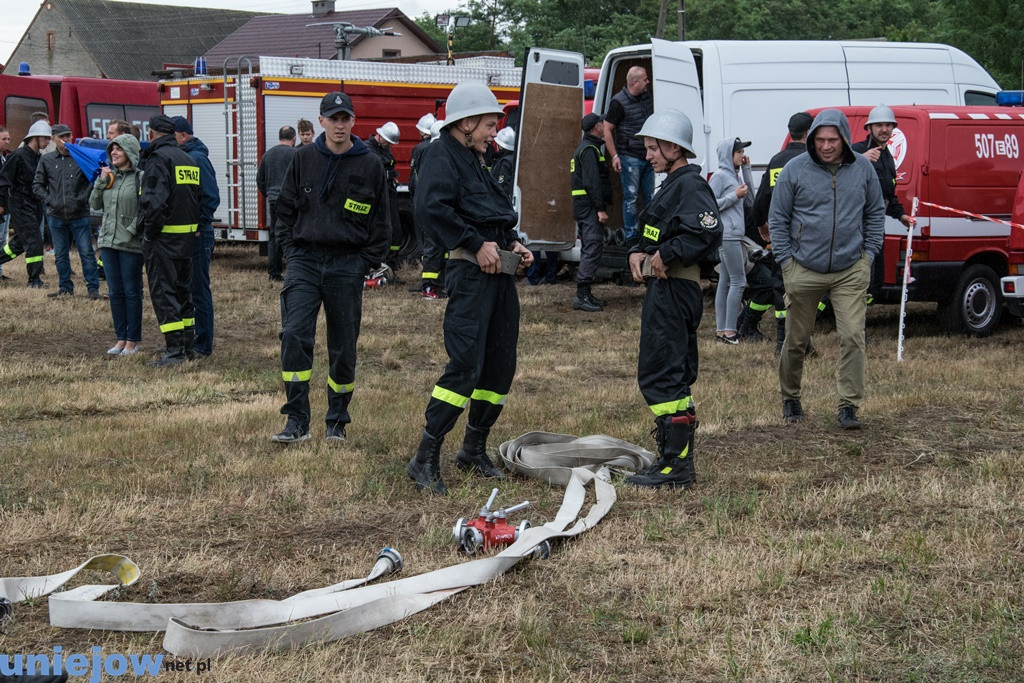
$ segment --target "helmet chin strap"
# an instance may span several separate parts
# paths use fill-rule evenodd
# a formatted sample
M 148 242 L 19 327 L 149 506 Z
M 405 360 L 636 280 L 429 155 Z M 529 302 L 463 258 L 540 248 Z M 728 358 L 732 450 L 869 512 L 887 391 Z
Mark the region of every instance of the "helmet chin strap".
M 677 163 L 685 158 L 685 152 L 682 152 L 674 158 L 670 158 L 666 153 L 663 144 L 664 141 L 657 139 L 658 148 L 660 153 L 667 163 L 667 172 L 675 169 Z

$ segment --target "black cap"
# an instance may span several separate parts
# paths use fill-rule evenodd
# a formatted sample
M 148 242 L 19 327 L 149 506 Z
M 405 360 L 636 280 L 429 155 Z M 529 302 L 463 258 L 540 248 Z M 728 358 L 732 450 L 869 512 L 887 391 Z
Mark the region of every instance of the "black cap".
M 72 133 L 71 128 L 64 124 L 56 124 L 51 127 L 51 132 L 53 136 L 59 136 Z
M 599 123 L 604 120 L 601 115 L 594 113 L 590 113 L 583 117 L 581 125 L 584 132 L 589 132 Z
M 173 134 L 175 131 L 175 126 L 173 120 L 169 117 L 160 113 L 150 118 L 148 125 L 149 129 L 156 132 L 166 134 Z
M 788 128 L 790 135 L 796 137 L 804 134 L 808 132 L 814 120 L 812 116 L 805 112 L 800 112 L 795 114 L 789 119 Z
M 737 137 L 734 142 L 733 149 L 733 153 L 740 151 L 752 145 L 751 141 L 743 141 Z
M 174 126 L 174 132 L 181 133 L 185 133 L 191 135 L 194 133 L 193 128 L 189 121 L 184 116 L 176 116 L 172 118 Z
M 351 116 L 355 115 L 351 99 L 347 94 L 340 92 L 331 92 L 324 96 L 320 104 L 320 115 L 328 118 L 338 113 L 344 112 Z

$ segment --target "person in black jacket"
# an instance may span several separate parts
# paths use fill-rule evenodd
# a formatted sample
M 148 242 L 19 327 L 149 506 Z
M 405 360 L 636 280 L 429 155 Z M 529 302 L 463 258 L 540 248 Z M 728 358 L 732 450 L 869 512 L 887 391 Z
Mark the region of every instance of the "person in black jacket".
M 659 190 L 640 216 L 643 227 L 638 244 L 631 248 L 628 260 L 633 280 L 648 283 L 642 309 L 638 367 L 638 381 L 642 395 L 655 417 L 659 458 L 646 471 L 627 477 L 626 482 L 642 488 L 688 488 L 695 483 L 693 436 L 697 423 L 691 389 L 698 371 L 697 332 L 704 308 L 700 286 L 700 263 L 716 253 L 721 244 L 722 232 L 715 195 L 698 167 L 687 162 L 694 157 L 691 121 L 680 110 L 664 109 L 653 113 L 636 136 L 644 139 L 648 159 L 656 173 L 668 173 Z
M 39 230 L 41 219 L 41 205 L 34 195 L 32 186 L 40 156 L 40 151 L 46 147 L 51 136 L 51 127 L 44 121 L 36 121 L 30 128 L 22 146 L 8 157 L 0 172 L 0 214 L 9 215 L 14 237 L 4 246 L 0 255 L 0 264 L 7 263 L 24 252 L 29 288 L 44 288 L 41 277 L 43 270 L 43 243 Z
M 400 132 L 397 125 L 393 122 L 388 122 L 376 129 L 376 133 L 365 142 L 369 149 L 379 156 L 383 164 L 387 183 L 388 221 L 392 240 L 387 258 L 387 264 L 396 272 L 395 282 L 400 284 L 401 280 L 397 278 L 397 271 L 400 266 L 399 253 L 401 249 L 402 232 L 398 204 L 397 188 L 398 184 L 398 173 L 392 148 L 400 141 Z
M 309 382 L 312 374 L 317 315 L 322 305 L 325 313 L 329 367 L 327 387 L 326 441 L 336 443 L 345 442 L 347 424 L 351 421 L 348 409 L 355 384 L 356 349 L 360 326 L 364 274 L 378 266 L 386 256 L 390 242 L 386 180 L 383 162 L 357 137 L 350 134 L 356 117 L 350 97 L 342 92 L 330 92 L 321 100 L 319 121 L 324 130 L 311 144 L 301 147 L 295 153 L 283 180 L 277 202 L 278 238 L 287 263 L 281 295 L 281 359 L 286 401 L 280 412 L 288 417 L 284 429 L 271 439 L 279 444 L 310 440 Z
M 499 131 L 495 138 L 495 145 L 498 147 L 491 166 L 491 174 L 505 194 L 512 198 L 514 191 L 514 176 L 516 131 L 510 127 L 505 127 Z
M 872 109 L 864 127 L 868 132 L 868 136 L 862 141 L 853 144 L 853 150 L 864 155 L 873 165 L 879 180 L 885 205 L 885 214 L 900 221 L 907 229 L 916 222 L 906 211 L 896 194 L 897 171 L 895 162 L 888 147 L 897 123 L 894 111 L 883 103 Z M 872 303 L 883 281 L 883 258 L 875 258 L 872 265 L 871 280 L 868 291 L 868 304 Z
M 571 304 L 574 309 L 590 312 L 597 312 L 603 310 L 605 302 L 593 296 L 591 288 L 605 242 L 608 217 L 606 207 L 612 202 L 612 192 L 609 177 L 609 171 L 602 148 L 604 141 L 604 125 L 600 115 L 591 113 L 584 117 L 581 124 L 584 136 L 576 150 L 570 165 L 573 211 L 580 235 L 581 250 L 577 278 L 577 292 Z
M 296 150 L 295 145 L 296 133 L 294 128 L 286 124 L 279 131 L 279 144 L 267 150 L 259 164 L 257 172 L 257 187 L 268 202 L 268 275 L 269 281 L 282 281 L 283 262 L 282 255 L 276 232 L 276 206 L 282 182 Z
M 143 173 L 138 204 L 139 217 L 138 229 L 143 235 L 142 249 L 154 311 L 165 340 L 165 349 L 161 358 L 148 364 L 154 367 L 178 365 L 188 360 L 186 349 L 192 347 L 195 330 L 194 310 L 190 289 L 192 257 L 202 212 L 201 171 L 189 155 L 176 146 L 174 122 L 166 115 L 156 115 L 149 120 L 149 145 L 141 154 L 140 167 Z
M 503 478 L 486 454 L 486 440 L 503 407 L 515 373 L 520 309 L 514 273 L 532 262 L 532 254 L 520 243 L 514 229 L 518 219 L 508 195 L 504 193 L 484 166 L 484 155 L 496 134 L 497 122 L 503 111 L 492 92 L 481 83 L 458 84 L 447 98 L 445 123 L 439 140 L 427 148 L 422 158 L 414 210 L 433 227 L 450 256 L 446 278 L 449 298 L 444 319 L 444 342 L 450 361 L 433 389 L 425 413 L 426 424 L 418 449 L 406 470 L 419 489 L 439 494 L 447 493 L 440 470 L 440 450 L 445 436 L 452 429 L 466 405 L 470 404 L 467 426 L 462 448 L 456 456 L 456 466 L 487 477 Z
M 423 221 L 414 210 L 413 219 L 421 248 L 421 286 L 420 293 L 423 299 L 432 300 L 444 299 L 444 278 L 446 259 L 446 253 L 441 247 L 431 226 Z M 410 177 L 408 185 L 410 198 L 414 203 L 419 177 L 419 164 L 424 152 L 433 140 L 431 129 L 438 124 L 434 114 L 428 113 L 421 117 L 415 126 L 421 137 L 421 141 L 413 148 L 410 158 Z

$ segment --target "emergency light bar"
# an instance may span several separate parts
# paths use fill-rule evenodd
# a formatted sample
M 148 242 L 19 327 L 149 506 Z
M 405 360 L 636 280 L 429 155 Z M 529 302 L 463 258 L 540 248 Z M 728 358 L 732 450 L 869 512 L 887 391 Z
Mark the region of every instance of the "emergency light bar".
M 1024 90 L 1020 90 L 1016 91 L 1001 91 L 996 94 L 996 104 L 999 106 L 1024 106 Z

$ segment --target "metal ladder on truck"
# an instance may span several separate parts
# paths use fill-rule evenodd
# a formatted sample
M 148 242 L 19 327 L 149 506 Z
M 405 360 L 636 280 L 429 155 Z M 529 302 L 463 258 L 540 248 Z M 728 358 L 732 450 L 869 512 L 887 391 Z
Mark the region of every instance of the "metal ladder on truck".
M 247 183 L 247 171 L 257 169 L 256 135 L 245 136 L 249 127 L 256 128 L 256 92 L 249 85 L 253 75 L 252 61 L 248 56 L 225 58 L 223 73 L 226 179 L 228 238 L 250 241 L 258 241 L 258 203 L 254 172 L 251 181 Z

